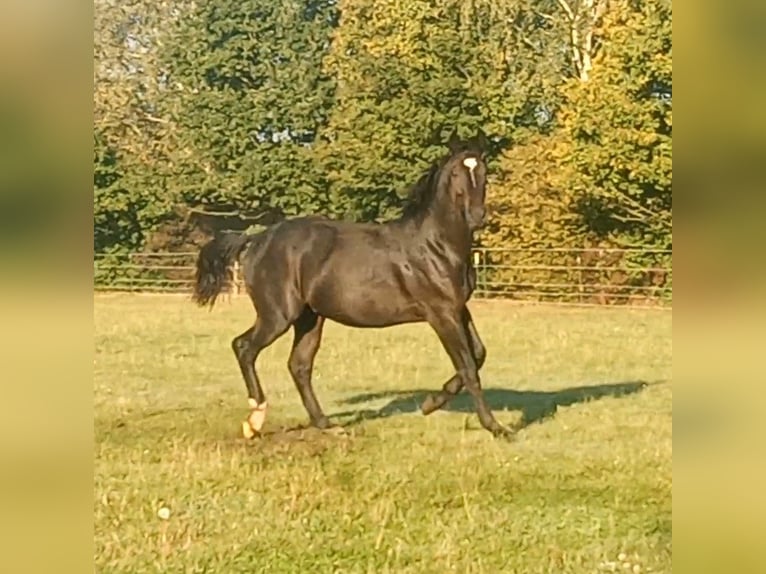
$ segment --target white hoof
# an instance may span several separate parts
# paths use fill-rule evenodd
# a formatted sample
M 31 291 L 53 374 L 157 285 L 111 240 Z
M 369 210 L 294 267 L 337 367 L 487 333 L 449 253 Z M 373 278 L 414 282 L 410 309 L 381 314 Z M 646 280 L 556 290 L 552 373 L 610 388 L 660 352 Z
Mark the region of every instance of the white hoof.
M 251 410 L 250 414 L 247 419 L 247 422 L 253 432 L 259 432 L 263 426 L 265 421 L 267 408 L 267 402 L 264 401 L 261 405 L 257 404 L 253 399 L 249 399 L 249 403 Z
M 243 436 L 247 439 L 252 439 L 256 435 L 256 431 L 253 429 L 248 421 L 242 421 L 242 430 Z

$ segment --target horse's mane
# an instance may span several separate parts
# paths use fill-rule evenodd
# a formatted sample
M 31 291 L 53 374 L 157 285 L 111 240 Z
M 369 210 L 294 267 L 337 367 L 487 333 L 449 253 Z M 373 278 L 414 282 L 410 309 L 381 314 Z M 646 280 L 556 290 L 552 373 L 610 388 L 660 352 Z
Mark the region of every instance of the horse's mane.
M 445 160 L 446 159 L 442 158 L 433 163 L 428 169 L 409 190 L 408 197 L 404 206 L 402 214 L 402 219 L 411 219 L 423 214 L 427 211 L 435 195 L 436 185 L 436 177 Z

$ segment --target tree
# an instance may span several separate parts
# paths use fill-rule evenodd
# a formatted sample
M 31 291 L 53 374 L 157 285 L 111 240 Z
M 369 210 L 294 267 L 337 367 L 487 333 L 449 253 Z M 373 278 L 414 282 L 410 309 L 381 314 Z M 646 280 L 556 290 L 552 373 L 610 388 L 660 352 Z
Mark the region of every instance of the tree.
M 198 209 L 246 212 L 255 215 L 273 213 L 295 215 L 325 209 L 326 202 L 323 183 L 312 162 L 311 149 L 318 130 L 323 126 L 333 96 L 333 80 L 321 72 L 320 61 L 329 45 L 329 34 L 335 24 L 336 10 L 333 2 L 312 0 L 217 0 L 198 4 L 191 14 L 179 22 L 163 52 L 163 59 L 168 69 L 168 85 L 176 104 L 171 114 L 179 127 L 175 175 L 184 204 Z
M 266 224 L 287 216 L 318 212 L 368 221 L 398 216 L 406 191 L 443 149 L 447 134 L 455 127 L 464 137 L 482 128 L 496 144 L 490 159 L 490 225 L 479 237 L 481 246 L 533 248 L 641 246 L 668 248 L 672 243 L 672 17 L 670 0 L 298 0 L 193 1 L 97 0 L 94 57 L 94 196 L 97 251 L 157 247 L 179 228 L 173 214 L 193 212 L 207 221 Z M 556 283 L 556 277 L 542 272 L 564 262 L 560 252 L 514 261 L 534 268 L 537 275 L 518 278 L 529 284 Z M 635 260 L 642 266 L 656 260 Z
M 552 22 L 536 15 L 531 3 L 444 0 L 400 2 L 395 0 L 345 0 L 340 3 L 342 16 L 325 64 L 327 73 L 337 78 L 336 104 L 317 152 L 331 189 L 333 200 L 342 215 L 363 220 L 389 218 L 399 211 L 402 194 L 437 156 L 442 154 L 447 132 L 454 127 L 466 134 L 482 127 L 502 147 L 519 124 L 534 123 L 553 101 L 551 86 L 540 72 L 557 59 L 542 60 L 539 56 Z
M 578 196 L 577 210 L 592 232 L 623 246 L 641 245 L 662 248 L 670 248 L 672 231 L 672 16 L 670 0 L 633 1 L 613 1 L 604 15 L 601 34 L 602 52 L 587 81 L 571 80 L 565 88 L 566 105 L 560 119 L 571 146 L 562 160 L 570 167 L 573 175 L 570 185 Z
M 642 270 L 626 274 L 595 273 L 590 277 L 564 275 L 554 268 L 563 264 L 614 267 L 619 263 L 612 254 L 595 260 L 592 252 L 576 251 L 587 247 L 650 247 L 669 250 L 672 242 L 672 19 L 670 1 L 654 0 L 644 2 L 604 1 L 569 3 L 562 0 L 552 17 L 559 18 L 569 57 L 559 71 L 559 80 L 550 79 L 559 86 L 561 96 L 554 117 L 545 130 L 527 130 L 501 158 L 490 196 L 491 225 L 481 236 L 482 245 L 527 248 L 573 248 L 572 252 L 537 251 L 514 254 L 514 265 L 526 266 L 526 271 L 504 272 L 503 281 L 513 280 L 538 290 L 544 285 L 587 281 L 596 284 L 654 285 L 666 279 Z M 621 263 L 638 268 L 666 266 L 670 256 L 655 254 L 628 255 Z
M 137 0 L 118 2 L 111 0 L 97 0 L 95 7 L 94 53 L 94 246 L 97 251 L 140 247 L 146 232 L 159 222 L 177 201 L 166 185 L 172 170 L 171 153 L 174 147 L 174 124 L 164 115 L 163 72 L 156 53 L 164 34 L 163 25 L 183 14 L 185 4 L 183 0 L 166 1 L 159 3 Z

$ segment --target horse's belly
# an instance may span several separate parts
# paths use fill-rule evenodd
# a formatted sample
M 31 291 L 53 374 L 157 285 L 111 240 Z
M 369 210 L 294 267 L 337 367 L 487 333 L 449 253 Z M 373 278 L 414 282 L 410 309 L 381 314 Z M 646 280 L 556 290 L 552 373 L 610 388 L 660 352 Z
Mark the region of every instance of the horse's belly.
M 320 315 L 345 326 L 357 328 L 382 328 L 409 323 L 414 323 L 424 320 L 419 314 L 413 312 L 392 314 L 384 313 L 373 313 L 354 315 L 344 311 L 336 313 L 326 314 L 316 310 Z
M 336 273 L 327 273 L 312 285 L 307 302 L 314 311 L 327 318 L 348 326 L 359 327 L 381 327 L 423 320 L 422 305 L 407 289 L 390 274 L 375 274 L 363 268 L 354 270 L 347 269 Z

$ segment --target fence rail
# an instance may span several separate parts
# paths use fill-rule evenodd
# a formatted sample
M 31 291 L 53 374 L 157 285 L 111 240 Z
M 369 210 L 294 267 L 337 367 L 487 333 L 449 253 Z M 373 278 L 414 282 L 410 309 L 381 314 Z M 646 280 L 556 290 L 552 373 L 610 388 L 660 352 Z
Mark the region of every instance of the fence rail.
M 477 273 L 476 298 L 502 298 L 520 301 L 588 305 L 619 305 L 668 307 L 672 306 L 672 251 L 652 249 L 486 248 L 476 248 L 473 253 L 473 260 Z M 99 291 L 190 292 L 193 280 L 196 253 L 152 253 L 96 254 L 94 261 L 94 288 Z M 229 293 L 239 293 L 243 291 L 237 265 L 231 269 L 233 279 Z

